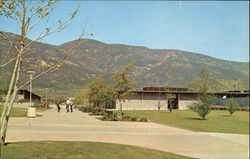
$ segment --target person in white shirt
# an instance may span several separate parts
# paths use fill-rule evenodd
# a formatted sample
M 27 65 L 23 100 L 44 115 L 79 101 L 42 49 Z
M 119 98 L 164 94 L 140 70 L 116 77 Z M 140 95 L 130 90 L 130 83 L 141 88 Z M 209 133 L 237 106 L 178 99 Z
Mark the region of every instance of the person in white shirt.
M 68 113 L 69 111 L 69 107 L 71 104 L 71 100 L 70 102 L 69 97 L 66 101 L 66 109 Z

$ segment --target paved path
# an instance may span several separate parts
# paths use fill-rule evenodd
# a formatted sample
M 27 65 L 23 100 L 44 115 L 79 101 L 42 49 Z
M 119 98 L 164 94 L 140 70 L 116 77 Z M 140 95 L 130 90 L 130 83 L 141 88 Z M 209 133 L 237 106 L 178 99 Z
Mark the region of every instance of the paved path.
M 117 122 L 101 121 L 92 116 L 86 114 L 76 110 L 72 113 L 66 113 L 64 106 L 61 113 L 57 113 L 55 108 L 50 110 L 38 113 L 43 115 L 42 117 L 30 118 L 11 118 L 7 135 L 7 142 L 22 141 L 41 141 L 45 140 L 66 141 L 91 141 L 115 143 L 134 145 L 170 152 L 183 155 L 207 159 L 247 159 L 248 155 L 249 139 L 248 135 L 231 135 L 227 134 L 205 133 L 194 132 L 186 130 L 149 122 L 148 123 L 134 122 Z

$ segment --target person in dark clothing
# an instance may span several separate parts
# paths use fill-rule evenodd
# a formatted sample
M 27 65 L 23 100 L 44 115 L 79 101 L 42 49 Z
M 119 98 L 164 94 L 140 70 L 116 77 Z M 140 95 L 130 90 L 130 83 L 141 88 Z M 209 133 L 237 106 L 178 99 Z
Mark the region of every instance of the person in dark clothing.
M 58 112 L 60 112 L 60 108 L 61 100 L 59 99 L 58 98 L 56 103 Z
M 70 103 L 70 109 L 72 113 L 73 111 L 73 100 L 71 98 Z

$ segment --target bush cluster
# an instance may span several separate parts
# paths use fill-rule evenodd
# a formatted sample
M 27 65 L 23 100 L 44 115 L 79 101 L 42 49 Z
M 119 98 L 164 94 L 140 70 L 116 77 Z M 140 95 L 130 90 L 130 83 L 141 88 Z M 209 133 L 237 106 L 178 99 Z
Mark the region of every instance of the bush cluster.
M 106 121 L 135 121 L 146 122 L 148 121 L 147 118 L 143 117 L 140 118 L 136 116 L 132 116 L 128 115 L 123 112 L 106 111 L 104 109 L 91 107 L 79 107 L 78 109 L 83 112 L 90 113 L 93 115 L 95 115 L 102 116 L 101 120 Z
M 106 113 L 101 119 L 101 120 L 108 121 L 135 121 L 146 122 L 148 121 L 147 118 L 143 117 L 140 118 L 136 116 L 132 116 L 128 115 L 123 112 L 113 112 L 111 113 Z
M 212 105 L 211 108 L 211 110 L 228 110 L 228 106 L 214 105 Z M 237 106 L 236 109 L 236 111 L 249 111 L 250 110 L 249 107 L 247 107 Z
M 88 113 L 92 111 L 92 107 L 78 107 L 79 110 L 83 112 L 88 112 Z
M 101 116 L 105 114 L 106 113 L 105 110 L 102 109 L 97 107 L 79 107 L 78 109 L 83 112 L 90 113 L 92 114 L 90 115 L 96 115 Z

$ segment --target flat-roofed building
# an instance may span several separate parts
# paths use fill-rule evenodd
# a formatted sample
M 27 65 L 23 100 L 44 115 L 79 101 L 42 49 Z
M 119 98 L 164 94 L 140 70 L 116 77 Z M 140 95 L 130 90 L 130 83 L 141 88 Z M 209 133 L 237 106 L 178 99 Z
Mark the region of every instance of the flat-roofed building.
M 199 94 L 198 92 L 192 91 L 187 88 L 164 87 L 163 87 L 146 87 L 141 90 L 134 91 L 134 94 L 129 97 L 129 98 L 122 102 L 122 109 L 125 110 L 168 110 L 171 102 L 173 110 L 174 109 L 185 110 L 189 109 L 190 105 L 191 105 L 196 102 Z M 249 97 L 249 92 L 245 91 L 241 92 L 242 91 L 230 91 L 228 92 L 217 92 L 214 94 L 216 98 L 220 98 L 222 99 L 225 95 L 225 97 L 230 98 L 235 97 L 233 98 L 242 97 Z M 114 106 L 116 110 L 120 110 L 120 104 L 118 100 Z

